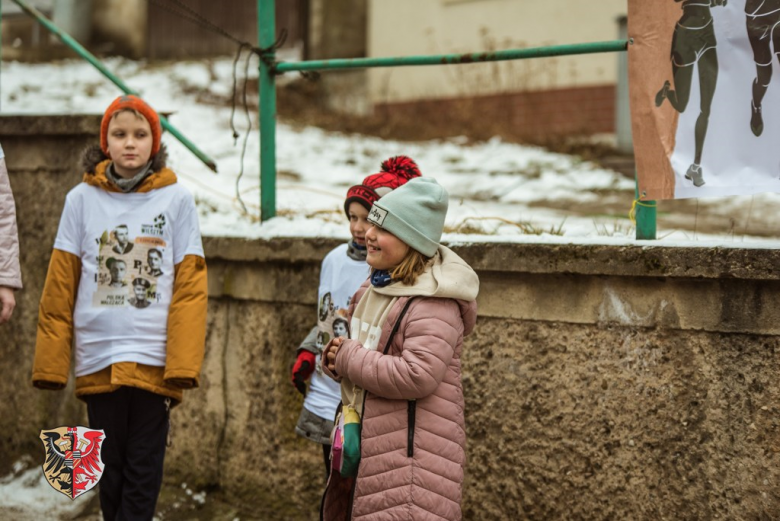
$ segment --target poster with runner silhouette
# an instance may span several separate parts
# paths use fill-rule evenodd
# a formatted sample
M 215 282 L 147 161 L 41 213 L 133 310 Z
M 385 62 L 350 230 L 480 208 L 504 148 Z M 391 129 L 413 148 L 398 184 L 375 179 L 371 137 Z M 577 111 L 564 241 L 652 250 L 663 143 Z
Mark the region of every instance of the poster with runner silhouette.
M 752 194 L 780 191 L 780 147 L 774 146 L 780 138 L 780 63 L 780 0 L 628 0 L 629 58 L 629 77 L 632 125 L 640 198 L 645 200 Z

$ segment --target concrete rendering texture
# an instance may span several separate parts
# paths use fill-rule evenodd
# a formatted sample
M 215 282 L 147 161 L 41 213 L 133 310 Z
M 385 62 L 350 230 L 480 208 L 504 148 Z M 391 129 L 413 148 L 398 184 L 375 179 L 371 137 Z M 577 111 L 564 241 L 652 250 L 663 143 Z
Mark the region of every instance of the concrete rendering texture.
M 478 270 L 481 281 L 478 328 L 464 348 L 464 387 L 469 444 L 467 480 L 464 486 L 464 514 L 467 519 L 768 519 L 780 515 L 777 460 L 780 444 L 777 400 L 780 388 L 773 375 L 779 368 L 777 326 L 777 251 L 745 250 L 536 245 L 474 244 L 454 248 Z M 318 450 L 293 436 L 297 398 L 286 379 L 294 347 L 312 321 L 303 316 L 296 337 L 275 336 L 281 323 L 302 310 L 314 314 L 317 262 L 336 242 L 284 239 L 267 242 L 208 239 L 206 245 L 210 268 L 210 293 L 234 311 L 237 320 L 226 320 L 244 346 L 242 353 L 229 354 L 222 367 L 237 367 L 236 378 L 252 384 L 240 394 L 239 421 L 253 434 L 266 433 L 268 418 L 277 418 L 270 451 L 290 455 L 296 467 L 304 450 L 310 455 L 303 477 L 289 481 L 289 472 L 267 473 L 256 481 L 246 480 L 247 453 L 224 466 L 239 469 L 241 487 L 234 492 L 248 502 L 264 491 L 296 490 L 296 484 L 321 482 Z M 271 510 L 306 517 L 286 501 Z M 302 492 L 316 508 L 321 488 Z M 265 413 L 258 418 L 248 411 L 259 406 Z M 237 341 L 225 342 L 226 354 L 236 347 Z M 225 393 L 226 410 L 237 407 Z M 271 457 L 248 468 L 273 464 Z M 274 350 L 268 343 L 282 349 L 281 360 Z
M 481 280 L 478 325 L 462 350 L 469 454 L 462 506 L 465 519 L 780 519 L 780 405 L 778 322 L 779 252 L 762 250 L 528 244 L 467 244 L 452 247 L 477 270 Z M 319 263 L 338 240 L 281 238 L 269 242 L 207 237 L 204 241 L 209 269 L 208 337 L 201 387 L 186 394 L 184 403 L 172 411 L 172 442 L 166 458 L 166 487 L 171 490 L 183 483 L 233 506 L 227 519 L 316 519 L 324 482 L 321 448 L 293 433 L 302 401 L 288 379 L 297 346 L 314 322 Z M 85 406 L 73 397 L 72 383 L 64 392 L 35 391 L 29 383 L 39 299 L 66 189 L 81 179 L 74 167 L 81 146 L 94 140 L 99 116 L 82 120 L 39 123 L 35 134 L 25 133 L 30 122 L 13 131 L 0 117 L 0 140 L 5 150 L 17 203 L 25 286 L 12 322 L 0 328 L 0 391 L 6 398 L 0 405 L 0 447 L 5 453 L 43 458 L 38 431 L 66 424 L 86 425 Z M 191 512 L 190 517 L 221 519 L 206 503 L 202 512 Z M 5 476 L 14 461 L 7 457 L 0 467 Z

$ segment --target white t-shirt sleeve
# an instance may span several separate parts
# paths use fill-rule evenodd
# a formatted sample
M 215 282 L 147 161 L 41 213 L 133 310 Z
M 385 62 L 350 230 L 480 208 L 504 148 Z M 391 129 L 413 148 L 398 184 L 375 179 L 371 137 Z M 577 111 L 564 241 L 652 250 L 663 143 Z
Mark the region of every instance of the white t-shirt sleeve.
M 186 255 L 196 255 L 201 257 L 205 257 L 202 244 L 197 211 L 192 197 L 188 191 L 182 199 L 177 221 L 174 225 L 173 249 L 174 265 L 178 265 L 183 260 Z
M 55 249 L 62 250 L 77 256 L 81 257 L 81 249 L 83 229 L 80 216 L 77 207 L 73 200 L 73 194 L 69 193 L 66 199 L 64 208 L 61 217 L 57 234 L 54 245 Z

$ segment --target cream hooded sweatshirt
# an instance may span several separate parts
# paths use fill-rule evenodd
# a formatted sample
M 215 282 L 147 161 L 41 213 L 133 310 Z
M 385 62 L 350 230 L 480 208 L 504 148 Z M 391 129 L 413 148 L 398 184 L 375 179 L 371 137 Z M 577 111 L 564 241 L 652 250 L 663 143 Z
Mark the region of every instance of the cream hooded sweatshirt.
M 467 302 L 475 301 L 479 290 L 479 280 L 477 274 L 467 263 L 448 247 L 440 245 L 426 270 L 417 278 L 414 285 L 409 286 L 397 281 L 383 287 L 377 287 L 370 285 L 357 305 L 352 316 L 350 324 L 350 339 L 357 340 L 364 348 L 372 350 L 383 350 L 385 346 L 379 346 L 378 341 L 387 316 L 399 297 L 417 297 L 450 298 Z M 346 378 L 341 381 L 342 403 L 355 405 L 360 412 L 362 402 L 362 391 Z

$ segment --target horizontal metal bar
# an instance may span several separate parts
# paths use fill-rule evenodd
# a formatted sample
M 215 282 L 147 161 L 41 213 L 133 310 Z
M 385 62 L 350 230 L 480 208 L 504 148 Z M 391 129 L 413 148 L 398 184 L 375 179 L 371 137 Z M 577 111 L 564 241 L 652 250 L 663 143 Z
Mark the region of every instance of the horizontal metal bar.
M 32 6 L 28 5 L 24 0 L 12 0 L 29 15 L 36 19 L 44 27 L 57 36 L 80 56 L 91 64 L 126 94 L 137 94 L 115 75 L 101 62 L 78 42 L 45 17 L 42 13 Z M 216 163 L 198 148 L 174 127 L 170 124 L 165 117 L 160 116 L 161 125 L 203 162 L 208 168 L 217 173 Z
M 280 62 L 276 64 L 275 71 L 280 73 L 296 71 L 320 70 L 406 66 L 465 64 L 570 55 L 587 54 L 625 51 L 628 43 L 625 39 L 610 41 L 550 46 L 524 49 L 516 49 L 477 53 L 461 54 L 428 55 L 401 57 L 369 58 L 339 59 L 296 62 Z

